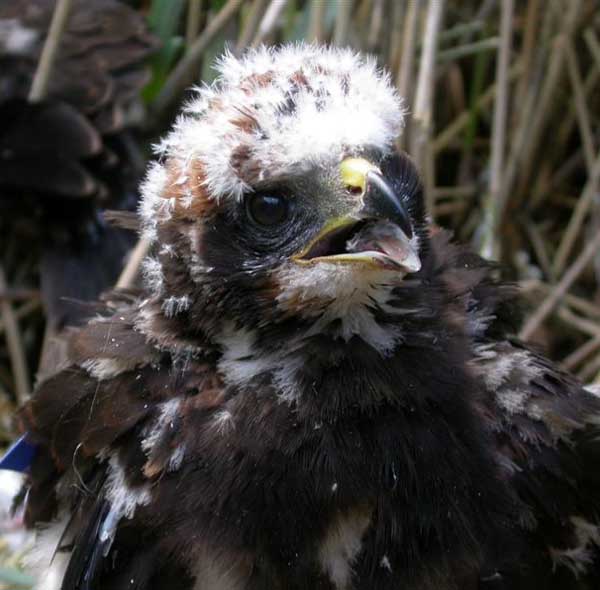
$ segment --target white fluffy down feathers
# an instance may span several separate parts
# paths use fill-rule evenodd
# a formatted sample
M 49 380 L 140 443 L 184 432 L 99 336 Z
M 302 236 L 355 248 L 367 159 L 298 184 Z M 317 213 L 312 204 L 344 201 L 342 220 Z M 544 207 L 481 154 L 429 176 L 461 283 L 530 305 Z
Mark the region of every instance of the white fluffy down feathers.
M 171 131 L 157 149 L 164 159 L 175 163 L 185 183 L 192 163 L 199 164 L 203 170 L 202 187 L 211 199 L 238 198 L 250 187 L 231 163 L 241 146 L 258 169 L 259 180 L 265 174 L 276 176 L 302 171 L 306 167 L 342 157 L 360 148 L 371 147 L 382 150 L 390 149 L 401 131 L 405 114 L 400 98 L 386 74 L 378 69 L 374 61 L 350 50 L 299 44 L 272 49 L 264 47 L 250 51 L 240 59 L 227 52 L 216 64 L 218 76 L 213 85 L 196 88 L 197 95 L 187 106 Z M 164 212 L 153 209 L 165 206 L 167 178 L 160 170 L 163 164 L 158 164 L 149 173 L 143 188 L 142 214 L 149 229 Z M 249 117 L 253 126 L 239 126 L 240 116 Z

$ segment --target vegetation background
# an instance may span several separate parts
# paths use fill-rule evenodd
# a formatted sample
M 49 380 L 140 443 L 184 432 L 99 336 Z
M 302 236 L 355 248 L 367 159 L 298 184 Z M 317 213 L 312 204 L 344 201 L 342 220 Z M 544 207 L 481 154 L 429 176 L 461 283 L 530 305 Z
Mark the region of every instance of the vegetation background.
M 483 256 L 500 261 L 508 278 L 520 284 L 527 303 L 520 337 L 545 351 L 584 381 L 600 383 L 600 3 L 596 0 L 147 0 L 121 2 L 106 0 L 0 0 L 0 449 L 16 437 L 14 410 L 29 395 L 37 373 L 52 370 L 61 355 L 52 349 L 53 336 L 93 312 L 93 307 L 65 308 L 63 296 L 90 301 L 105 287 L 133 287 L 146 245 L 129 236 L 106 229 L 105 209 L 135 209 L 137 184 L 154 142 L 169 127 L 192 84 L 213 82 L 212 61 L 226 49 L 239 54 L 248 47 L 294 41 L 325 42 L 371 53 L 389 72 L 411 113 L 399 145 L 410 153 L 424 174 L 428 211 L 435 223 L 453 229 L 458 240 L 471 243 Z M 18 566 L 28 540 L 20 535 L 18 518 L 4 517 L 0 524 L 0 588 L 27 588 L 33 581 Z

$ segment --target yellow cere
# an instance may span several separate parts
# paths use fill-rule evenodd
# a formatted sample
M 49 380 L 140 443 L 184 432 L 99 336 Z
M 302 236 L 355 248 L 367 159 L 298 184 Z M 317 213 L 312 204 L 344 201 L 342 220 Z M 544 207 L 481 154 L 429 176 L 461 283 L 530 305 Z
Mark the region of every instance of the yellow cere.
M 378 171 L 377 167 L 365 159 L 351 157 L 343 160 L 340 165 L 340 175 L 345 186 L 355 188 L 360 188 L 362 192 L 365 190 L 366 178 L 366 174 L 370 171 Z

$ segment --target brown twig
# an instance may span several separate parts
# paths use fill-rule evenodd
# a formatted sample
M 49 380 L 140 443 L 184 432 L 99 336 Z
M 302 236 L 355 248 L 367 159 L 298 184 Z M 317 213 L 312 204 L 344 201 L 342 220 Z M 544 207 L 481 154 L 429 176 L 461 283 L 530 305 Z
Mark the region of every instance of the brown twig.
M 202 9 L 202 0 L 188 0 L 188 11 L 186 25 L 186 43 L 187 47 L 191 46 L 197 37 L 199 32 Z
M 528 83 L 530 79 L 537 33 L 540 4 L 540 0 L 529 0 L 525 20 L 525 29 L 523 35 L 523 47 L 521 52 L 522 58 L 523 68 L 522 72 L 515 95 L 516 99 L 516 104 L 522 104 L 526 93 Z
M 200 35 L 193 43 L 169 76 L 153 105 L 153 112 L 162 113 L 180 96 L 183 91 L 195 81 L 199 64 L 206 49 L 211 42 L 235 15 L 242 6 L 242 0 L 228 0 L 221 10 L 209 23 Z
M 126 289 L 132 287 L 139 272 L 139 270 L 143 261 L 149 252 L 151 244 L 147 238 L 142 237 L 130 253 L 126 264 L 121 273 L 115 286 L 118 289 Z
M 581 76 L 574 47 L 571 40 L 567 38 L 565 51 L 567 59 L 567 69 L 573 90 L 575 109 L 580 135 L 582 142 L 586 165 L 588 169 L 588 175 L 592 174 L 595 153 L 593 135 L 590 113 L 586 104 L 584 86 Z
M 600 150 L 597 155 L 588 179 L 567 226 L 564 232 L 553 263 L 553 270 L 555 275 L 559 275 L 564 268 L 569 255 L 579 234 L 584 220 L 592 203 L 594 197 L 597 192 L 600 181 Z
M 425 170 L 425 189 L 426 209 L 431 215 L 433 211 L 433 201 L 434 172 L 431 167 L 432 161 L 432 154 L 429 141 L 432 127 L 434 84 L 437 43 L 444 8 L 445 0 L 429 0 L 417 85 L 411 134 L 411 153 L 418 167 Z
M 570 307 L 580 313 L 600 323 L 600 306 L 597 305 L 581 297 L 567 292 L 564 297 L 564 302 Z M 552 292 L 554 285 L 549 284 L 538 280 L 519 281 L 519 285 L 523 293 L 528 293 L 540 290 L 547 294 Z
M 19 404 L 24 403 L 29 395 L 31 390 L 28 367 L 20 328 L 13 308 L 8 301 L 2 300 L 0 303 L 0 308 L 2 319 L 6 334 L 6 339 L 14 380 L 16 397 Z M 0 291 L 7 291 L 7 282 L 3 267 L 0 263 Z
M 579 164 L 577 159 L 581 154 L 581 150 L 577 150 L 572 154 L 568 154 L 556 170 L 548 161 L 542 164 L 542 170 L 538 176 L 530 201 L 530 208 L 533 209 L 538 206 L 544 195 L 548 194 L 553 188 L 562 182 Z M 556 146 L 566 146 L 571 134 L 576 121 L 574 101 L 570 101 L 567 107 L 567 112 L 562 121 L 556 136 Z M 592 68 L 587 75 L 583 85 L 584 100 L 588 100 L 592 93 L 600 77 L 600 68 Z
M 342 46 L 347 44 L 350 28 L 351 18 L 354 1 L 352 0 L 346 0 L 339 3 L 337 8 L 336 17 L 334 28 L 333 41 L 335 45 Z
M 596 253 L 600 245 L 600 232 L 588 244 L 565 274 L 559 283 L 555 286 L 550 294 L 541 304 L 526 322 L 519 335 L 522 339 L 527 340 L 538 328 L 559 303 L 573 283 L 580 275 Z
M 403 30 L 403 24 L 408 5 L 400 2 L 392 2 L 391 14 L 386 28 L 389 28 L 387 56 L 387 65 L 390 72 L 397 72 L 401 59 L 402 43 L 403 41 L 402 36 L 399 32 Z
M 557 145 L 565 145 L 569 138 L 576 123 L 577 116 L 574 101 L 570 101 L 568 105 L 567 104 L 568 111 L 558 130 L 557 137 Z M 591 68 L 586 77 L 583 83 L 583 88 L 584 102 L 589 100 L 600 78 L 600 66 L 597 68 Z
M 558 310 L 556 315 L 570 326 L 587 335 L 592 336 L 600 336 L 600 324 L 589 320 L 574 313 L 566 307 L 562 306 Z
M 527 129 L 517 157 L 518 165 L 513 167 L 507 175 L 505 186 L 505 190 L 514 190 L 521 195 L 530 178 L 533 161 L 541 145 L 541 139 L 546 122 L 551 115 L 552 109 L 563 74 L 564 68 L 566 43 L 573 35 L 580 17 L 583 0 L 571 0 L 566 5 L 566 13 L 561 21 L 562 27 L 554 42 L 549 61 L 540 91 L 534 102 L 535 108 L 520 120 L 520 127 Z M 514 184 L 518 177 L 517 189 Z
M 528 220 L 524 224 L 526 234 L 530 241 L 539 264 L 546 277 L 552 277 L 551 268 L 551 263 L 547 247 L 542 237 L 540 230 L 536 224 Z
M 397 76 L 397 85 L 399 93 L 405 102 L 406 106 L 410 108 L 413 101 L 413 96 L 410 90 L 412 84 L 416 41 L 419 18 L 419 12 L 420 3 L 415 1 L 408 3 L 407 11 L 404 23 L 401 59 Z M 406 144 L 406 139 L 403 134 L 399 139 L 400 148 Z
M 42 307 L 41 299 L 30 299 L 17 308 L 13 308 L 15 320 L 19 321 L 23 319 L 32 313 L 38 310 Z M 0 334 L 3 334 L 5 331 L 5 327 L 4 323 L 0 320 Z
M 29 102 L 38 102 L 44 99 L 46 95 L 51 72 L 55 61 L 62 36 L 66 26 L 72 3 L 72 0 L 58 0 L 54 10 L 50 26 L 32 83 L 28 97 Z
M 600 349 L 600 334 L 589 339 L 583 345 L 579 347 L 566 357 L 565 357 L 561 363 L 566 370 L 572 371 L 590 356 Z
M 267 0 L 254 0 L 245 19 L 244 25 L 240 33 L 236 46 L 236 54 L 239 54 L 250 44 L 256 33 L 267 4 Z
M 491 38 L 484 39 L 474 42 L 461 45 L 440 51 L 437 56 L 437 62 L 441 64 L 449 62 L 485 51 L 492 51 L 498 49 L 500 40 L 498 37 L 489 37 Z
M 380 43 L 382 34 L 383 24 L 384 24 L 385 0 L 374 0 L 371 15 L 367 40 L 367 51 L 374 51 Z
M 4 292 L 0 292 L 0 300 L 12 301 L 35 300 L 40 300 L 41 294 L 38 289 L 20 289 L 10 288 Z
M 311 42 L 319 42 L 323 41 L 325 36 L 324 19 L 327 3 L 322 1 L 312 1 L 310 5 L 309 14 L 309 27 L 307 37 Z
M 438 153 L 447 147 L 465 128 L 469 123 L 474 112 L 478 112 L 488 107 L 494 100 L 497 90 L 497 84 L 493 83 L 478 99 L 473 110 L 465 110 L 459 115 L 439 133 L 432 141 L 432 149 L 434 153 Z M 519 61 L 511 67 L 509 74 L 509 81 L 511 81 L 520 74 L 523 64 Z
M 589 26 L 584 32 L 583 36 L 589 50 L 596 63 L 596 69 L 600 71 L 600 42 L 597 37 L 593 29 Z
M 500 46 L 498 52 L 496 71 L 496 83 L 498 88 L 495 101 L 492 131 L 492 142 L 489 191 L 483 203 L 483 233 L 480 251 L 483 257 L 490 259 L 499 259 L 500 255 L 499 236 L 500 225 L 504 216 L 506 201 L 499 198 L 502 190 L 509 92 L 509 80 L 508 75 L 512 40 L 513 0 L 504 0 L 501 4 Z
M 480 32 L 484 28 L 486 24 L 484 20 L 480 19 L 476 16 L 474 19 L 464 23 L 462 22 L 446 30 L 440 32 L 439 39 L 440 44 L 444 44 L 451 41 L 460 40 L 467 41 L 471 39 L 473 34 Z
M 443 198 L 462 199 L 468 199 L 473 197 L 477 192 L 477 188 L 473 183 L 468 185 L 448 186 L 439 186 L 435 187 L 433 193 L 435 199 Z
M 265 41 L 277 26 L 279 18 L 286 6 L 288 0 L 271 0 L 271 2 L 266 10 L 258 28 L 258 30 L 251 43 L 251 47 L 256 47 Z
M 591 380 L 594 383 L 600 383 L 600 355 L 597 355 L 591 360 L 578 372 L 578 376 L 583 382 L 587 382 Z

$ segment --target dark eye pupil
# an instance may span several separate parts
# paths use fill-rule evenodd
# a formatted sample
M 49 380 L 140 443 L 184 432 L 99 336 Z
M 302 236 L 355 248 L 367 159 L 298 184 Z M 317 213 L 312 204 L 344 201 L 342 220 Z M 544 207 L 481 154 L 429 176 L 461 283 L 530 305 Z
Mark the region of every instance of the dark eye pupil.
M 275 195 L 263 195 L 257 194 L 250 196 L 247 202 L 247 207 L 250 217 L 258 224 L 266 226 L 270 226 L 278 224 L 282 222 L 287 218 L 288 210 L 287 202 L 283 197 Z

